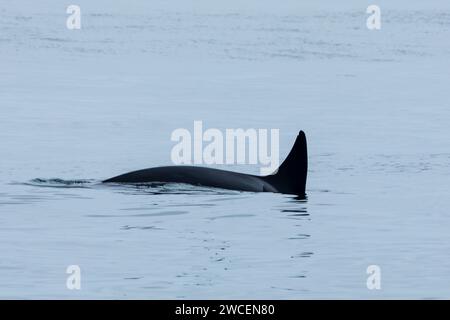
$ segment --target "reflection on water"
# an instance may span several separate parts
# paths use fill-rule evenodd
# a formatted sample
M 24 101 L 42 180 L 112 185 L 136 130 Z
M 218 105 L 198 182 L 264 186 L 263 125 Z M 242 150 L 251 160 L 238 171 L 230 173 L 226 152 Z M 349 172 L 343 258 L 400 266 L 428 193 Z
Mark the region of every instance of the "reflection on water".
M 53 239 L 59 239 L 53 232 L 60 234 L 81 251 L 75 250 L 76 259 L 85 260 L 82 247 L 89 247 L 87 264 L 113 264 L 104 276 L 98 275 L 98 288 L 104 294 L 114 296 L 114 287 L 128 288 L 136 296 L 140 296 L 140 291 L 160 296 L 192 297 L 192 292 L 208 292 L 218 287 L 230 286 L 237 281 L 241 283 L 259 283 L 264 292 L 282 296 L 287 291 L 306 293 L 300 282 L 309 276 L 299 259 L 312 257 L 313 253 L 307 242 L 310 237 L 301 226 L 293 225 L 290 219 L 308 220 L 307 199 L 279 194 L 261 194 L 175 184 L 127 185 L 103 185 L 93 180 L 35 179 L 27 183 L 13 185 L 27 191 L 28 195 L 19 196 L 5 193 L 1 197 L 28 203 L 33 198 L 49 211 L 54 223 L 63 223 L 51 231 L 44 224 L 38 230 L 46 229 Z M 102 241 L 112 242 L 117 249 L 128 248 L 117 256 L 107 254 L 112 248 L 99 246 Z M 59 199 L 65 200 L 66 210 L 54 212 L 53 205 Z M 61 239 L 54 244 L 56 252 L 65 250 L 67 243 Z M 75 225 L 64 225 L 62 217 L 74 221 Z M 84 229 L 85 240 L 74 234 Z M 96 201 L 92 208 L 92 199 L 102 199 L 103 206 Z M 276 277 L 268 276 L 275 271 Z M 112 274 L 123 274 L 118 278 Z M 47 237 L 41 235 L 42 241 Z

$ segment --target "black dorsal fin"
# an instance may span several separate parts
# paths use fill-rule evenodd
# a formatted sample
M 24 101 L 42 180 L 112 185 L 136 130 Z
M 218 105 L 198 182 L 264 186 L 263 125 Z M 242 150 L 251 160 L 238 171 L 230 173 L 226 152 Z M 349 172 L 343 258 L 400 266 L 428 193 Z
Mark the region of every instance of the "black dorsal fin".
M 307 143 L 304 131 L 300 131 L 292 148 L 287 157 L 274 174 L 264 177 L 264 179 L 276 188 L 278 192 L 291 194 L 295 194 L 301 196 L 305 195 L 305 188 L 306 184 L 308 163 L 307 152 Z

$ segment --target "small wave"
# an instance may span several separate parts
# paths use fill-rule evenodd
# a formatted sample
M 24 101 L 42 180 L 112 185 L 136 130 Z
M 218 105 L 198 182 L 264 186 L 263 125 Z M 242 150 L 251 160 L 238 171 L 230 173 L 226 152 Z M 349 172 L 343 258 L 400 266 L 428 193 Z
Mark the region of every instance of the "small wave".
M 165 195 L 169 194 L 174 195 L 178 194 L 185 195 L 232 195 L 241 194 L 241 191 L 232 190 L 210 187 L 186 184 L 182 183 L 166 182 L 150 182 L 146 183 L 123 184 L 119 183 L 108 183 L 108 186 L 114 187 L 118 189 L 120 193 L 133 194 L 142 194 L 161 195 Z
M 36 178 L 26 182 L 14 182 L 11 184 L 25 185 L 38 187 L 59 188 L 80 188 L 107 187 L 111 187 L 120 193 L 141 195 L 144 194 L 161 195 L 172 194 L 195 195 L 197 194 L 202 195 L 208 194 L 213 195 L 235 195 L 243 193 L 239 191 L 211 187 L 197 186 L 182 183 L 160 182 L 139 183 L 133 184 L 126 184 L 114 183 L 102 184 L 101 181 L 93 179 L 67 179 L 67 180 L 59 178 Z
M 90 188 L 97 181 L 92 179 L 76 179 L 66 180 L 58 178 L 45 179 L 41 178 L 35 178 L 23 184 L 28 185 L 41 187 L 62 188 Z
M 26 185 L 38 187 L 57 188 L 110 188 L 115 189 L 115 191 L 123 194 L 140 195 L 146 194 L 153 195 L 209 195 L 232 196 L 236 196 L 238 198 L 245 194 L 252 193 L 235 190 L 231 190 L 213 187 L 187 184 L 183 183 L 165 182 L 129 183 L 131 184 L 111 183 L 103 184 L 100 180 L 92 179 L 71 179 L 51 178 L 47 179 L 43 178 L 36 178 L 26 182 L 14 182 L 10 184 Z

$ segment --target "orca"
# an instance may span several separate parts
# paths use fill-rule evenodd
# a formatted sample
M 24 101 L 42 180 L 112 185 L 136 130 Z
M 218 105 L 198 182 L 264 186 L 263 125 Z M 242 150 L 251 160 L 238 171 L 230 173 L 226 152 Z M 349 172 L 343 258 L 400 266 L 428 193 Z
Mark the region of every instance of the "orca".
M 198 186 L 212 187 L 232 190 L 256 192 L 271 192 L 304 196 L 306 184 L 308 163 L 307 152 L 307 144 L 304 132 L 300 131 L 292 148 L 287 157 L 277 170 L 273 174 L 265 176 L 258 176 L 211 168 L 192 166 L 165 166 L 152 168 L 129 172 L 103 181 L 103 183 L 136 184 L 141 184 L 157 182 L 160 183 L 183 183 Z

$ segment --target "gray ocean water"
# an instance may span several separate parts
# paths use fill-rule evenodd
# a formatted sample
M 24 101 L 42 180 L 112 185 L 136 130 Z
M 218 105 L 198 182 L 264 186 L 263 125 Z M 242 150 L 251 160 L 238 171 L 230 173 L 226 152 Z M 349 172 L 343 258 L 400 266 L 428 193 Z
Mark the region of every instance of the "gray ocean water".
M 450 10 L 439 1 L 428 7 L 413 1 L 395 6 L 381 0 L 382 30 L 371 31 L 366 28 L 366 5 L 353 0 L 343 7 L 325 1 L 307 5 L 288 1 L 284 6 L 251 0 L 247 6 L 234 1 L 216 7 L 212 3 L 168 5 L 162 2 L 129 1 L 120 3 L 78 1 L 82 11 L 82 30 L 67 30 L 65 4 L 46 0 L 37 4 L 28 0 L 0 5 L 0 298 L 122 298 L 208 298 L 212 299 L 251 298 L 288 299 L 337 298 L 407 298 L 438 299 L 450 297 L 450 89 Z M 192 129 L 194 120 L 202 120 L 205 128 L 279 128 L 281 161 L 289 151 L 299 130 L 306 131 L 309 149 L 309 168 L 306 201 L 279 194 L 259 194 L 175 185 L 151 187 L 124 187 L 100 185 L 100 180 L 132 170 L 170 164 L 171 134 L 175 128 Z M 366 285 L 368 265 L 378 265 L 381 270 L 381 290 L 369 290 Z M 78 265 L 81 270 L 81 290 L 66 289 L 68 265 Z M 250 165 L 225 166 L 221 168 L 258 175 L 260 166 Z

